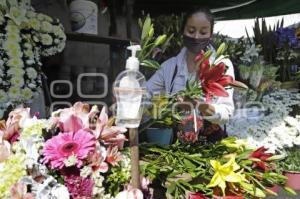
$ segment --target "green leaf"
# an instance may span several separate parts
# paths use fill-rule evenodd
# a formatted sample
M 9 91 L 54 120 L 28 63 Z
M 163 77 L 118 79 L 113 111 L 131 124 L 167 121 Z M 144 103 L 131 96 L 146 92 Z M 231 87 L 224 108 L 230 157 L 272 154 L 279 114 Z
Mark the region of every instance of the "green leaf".
M 186 167 L 191 169 L 195 169 L 196 167 L 192 162 L 187 159 L 184 159 L 184 163 Z
M 179 184 L 184 185 L 182 186 L 184 190 L 188 190 L 186 188 L 192 189 L 192 186 L 190 184 L 183 180 L 178 180 L 177 184 L 178 183 L 181 183 Z
M 296 196 L 297 194 L 294 190 L 289 187 L 285 186 L 283 187 L 286 192 L 291 196 Z
M 141 66 L 144 66 L 149 68 L 152 69 L 156 70 L 160 68 L 160 65 L 157 61 L 148 59 L 147 60 L 143 60 L 141 63 Z
M 174 35 L 174 33 L 172 33 L 167 39 L 164 43 L 161 48 L 162 52 L 164 53 L 166 49 L 170 43 L 170 42 Z
M 173 182 L 170 184 L 171 185 L 167 187 L 167 193 L 172 194 L 175 190 L 176 186 L 176 182 Z
M 154 31 L 153 24 L 151 24 L 150 29 L 148 35 L 148 39 L 151 40 L 154 34 Z
M 149 15 L 148 14 L 144 22 L 142 31 L 141 40 L 143 41 L 148 35 L 150 31 L 151 23 L 151 19 Z
M 266 197 L 266 194 L 260 189 L 251 184 L 245 183 L 246 182 L 242 182 L 240 183 L 242 187 L 243 187 L 246 192 L 252 195 L 257 197 L 262 198 Z
M 165 35 L 160 35 L 160 36 L 156 38 L 154 46 L 158 46 L 162 44 L 166 41 L 167 36 L 164 34 Z
M 216 54 L 216 58 L 218 58 L 221 54 L 222 56 L 225 51 L 226 49 L 226 44 L 223 42 L 219 47 L 217 50 Z

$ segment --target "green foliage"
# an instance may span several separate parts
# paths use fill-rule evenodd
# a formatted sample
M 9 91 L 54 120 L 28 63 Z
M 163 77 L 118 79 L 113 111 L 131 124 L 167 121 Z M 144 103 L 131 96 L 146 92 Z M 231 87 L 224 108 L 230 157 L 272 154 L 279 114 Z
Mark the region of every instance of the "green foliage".
M 294 146 L 294 147 L 286 149 L 286 156 L 283 160 L 279 162 L 280 167 L 285 171 L 293 171 L 300 172 L 300 148 L 296 146 Z
M 255 18 L 255 23 L 253 29 L 254 34 L 254 38 L 253 38 L 256 44 L 258 44 L 262 46 L 262 54 L 264 57 L 265 61 L 272 64 L 276 63 L 276 54 L 277 56 L 276 47 L 276 38 L 273 33 L 278 29 L 283 27 L 283 22 L 284 24 L 283 18 L 282 20 L 277 22 L 277 26 L 276 24 L 272 29 L 270 26 L 268 28 L 264 18 L 262 18 L 260 23 L 259 18 Z
M 170 35 L 169 39 L 170 39 L 168 44 L 163 46 L 163 50 L 164 52 L 161 58 L 160 57 L 160 61 L 163 61 L 179 53 L 179 52 L 182 47 L 182 40 L 181 35 L 182 37 L 182 32 L 181 28 L 183 19 L 183 15 L 177 15 L 171 14 L 173 15 L 161 15 L 153 19 L 153 22 L 155 26 L 157 31 L 156 34 L 160 35 L 163 34 Z
M 104 182 L 106 188 L 106 192 L 111 194 L 114 196 L 124 189 L 124 185 L 129 184 L 131 178 L 130 177 L 131 173 L 130 172 L 130 162 L 126 162 L 125 164 L 124 160 L 126 161 L 130 161 L 130 154 L 129 150 L 127 150 L 122 153 L 123 155 L 123 159 L 118 165 L 111 168 L 108 173 L 105 173 L 106 179 Z
M 158 53 L 164 53 L 165 50 L 170 40 L 173 36 L 172 35 L 168 37 L 166 34 L 156 35 L 155 34 L 154 24 L 153 24 L 151 19 L 149 15 L 147 15 L 143 22 L 142 19 L 139 19 L 139 24 L 142 30 L 141 35 L 141 39 L 140 43 L 141 47 L 141 51 L 139 51 L 137 56 L 140 62 L 141 62 L 141 66 L 143 66 L 147 68 L 157 70 L 160 66 L 159 62 L 155 59 Z
M 173 109 L 173 105 L 180 99 L 184 99 L 185 102 L 189 102 L 193 103 L 194 100 L 198 100 L 200 96 L 203 96 L 202 90 L 200 86 L 198 80 L 194 81 L 189 81 L 186 85 L 186 89 L 180 91 L 173 95 L 164 95 L 162 94 L 153 96 L 152 99 L 151 107 L 150 107 L 144 111 L 144 117 L 150 118 L 146 123 L 141 124 L 140 131 L 143 131 L 149 127 L 171 128 L 177 125 L 182 119 L 180 115 L 180 109 Z
M 213 42 L 215 46 L 219 46 L 223 43 L 225 42 L 227 45 L 227 47 L 224 53 L 228 55 L 229 55 L 230 60 L 232 61 L 235 66 L 240 64 L 241 63 L 240 59 L 245 51 L 246 47 L 245 39 L 242 37 L 238 39 L 233 39 L 223 35 L 219 34 L 214 35 L 213 38 Z
M 253 163 L 259 160 L 255 159 L 248 159 L 254 150 L 247 148 L 246 143 L 233 137 L 230 137 L 216 144 L 198 145 L 182 145 L 178 142 L 172 145 L 164 146 L 142 145 L 140 148 L 142 162 L 141 171 L 143 175 L 148 177 L 153 181 L 157 181 L 156 185 L 160 185 L 167 189 L 167 195 L 171 195 L 174 199 L 183 198 L 187 192 L 200 192 L 208 196 L 212 196 L 213 190 L 212 188 L 208 188 L 207 185 L 212 178 L 215 172 L 210 163 L 210 160 L 217 160 L 223 164 L 227 162 L 229 157 L 231 157 L 234 153 L 236 156 L 235 161 L 240 167 L 239 171 L 248 181 L 234 185 L 242 188 L 244 196 L 251 198 L 254 196 L 265 196 L 268 191 L 266 190 L 268 186 L 276 184 L 284 186 L 286 180 L 285 176 L 281 175 L 279 171 L 275 170 L 270 170 L 262 171 L 257 169 L 253 169 Z M 267 164 L 272 164 L 277 158 L 269 159 Z

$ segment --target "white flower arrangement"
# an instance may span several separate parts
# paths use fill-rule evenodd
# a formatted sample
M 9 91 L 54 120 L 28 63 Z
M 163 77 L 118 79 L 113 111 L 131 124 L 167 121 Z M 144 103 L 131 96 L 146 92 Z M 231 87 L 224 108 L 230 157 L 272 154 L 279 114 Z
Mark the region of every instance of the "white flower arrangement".
M 293 117 L 289 116 L 289 114 L 292 110 L 292 106 L 300 105 L 300 95 L 297 91 L 293 91 L 285 90 L 281 89 L 273 92 L 265 96 L 262 101 L 264 108 L 268 113 L 259 118 L 251 119 L 244 117 L 235 117 L 230 123 L 227 128 L 230 135 L 236 136 L 242 139 L 247 139 L 250 145 L 254 147 L 259 147 L 264 146 L 269 149 L 269 152 L 282 151 L 286 147 L 291 147 L 294 145 L 300 145 L 300 115 Z
M 13 108 L 20 104 L 29 102 L 36 95 L 37 95 L 42 83 L 41 78 L 41 62 L 40 60 L 42 56 L 50 56 L 62 51 L 65 46 L 66 36 L 63 28 L 59 21 L 41 13 L 36 13 L 34 9 L 31 6 L 30 0 L 0 0 L 0 55 L 1 59 L 0 64 L 0 120 L 8 108 Z
M 261 47 L 259 45 L 255 45 L 253 41 L 251 44 L 248 42 L 246 42 L 245 50 L 243 54 L 244 55 L 240 57 L 240 59 L 243 63 L 248 64 L 250 64 L 254 61 L 252 60 L 257 60 L 259 57 L 259 52 L 261 51 Z

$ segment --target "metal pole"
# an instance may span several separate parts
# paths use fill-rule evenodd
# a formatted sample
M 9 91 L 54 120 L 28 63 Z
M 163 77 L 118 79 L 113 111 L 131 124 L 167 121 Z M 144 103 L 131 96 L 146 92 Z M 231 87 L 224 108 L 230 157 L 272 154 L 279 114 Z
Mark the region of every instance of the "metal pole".
M 131 170 L 132 184 L 133 188 L 137 188 L 140 189 L 140 181 L 139 162 L 139 157 L 138 138 L 138 132 L 137 128 L 130 128 L 129 131 L 130 148 L 131 156 Z

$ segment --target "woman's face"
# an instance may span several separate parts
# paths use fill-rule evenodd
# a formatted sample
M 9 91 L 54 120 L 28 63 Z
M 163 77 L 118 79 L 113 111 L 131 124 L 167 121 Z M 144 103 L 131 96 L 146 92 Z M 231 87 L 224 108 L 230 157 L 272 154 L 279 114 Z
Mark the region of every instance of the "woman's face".
M 184 31 L 184 35 L 197 39 L 204 38 L 210 38 L 211 36 L 211 28 L 212 28 L 210 23 L 206 17 L 204 13 L 196 13 L 189 17 L 188 19 L 185 26 Z

